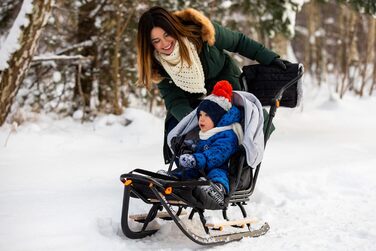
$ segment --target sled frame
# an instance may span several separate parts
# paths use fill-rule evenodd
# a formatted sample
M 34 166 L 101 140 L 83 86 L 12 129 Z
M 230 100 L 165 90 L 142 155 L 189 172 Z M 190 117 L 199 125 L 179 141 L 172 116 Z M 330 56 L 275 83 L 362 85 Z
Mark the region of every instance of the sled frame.
M 139 239 L 156 233 L 159 229 L 146 229 L 149 223 L 156 218 L 157 212 L 163 209 L 167 212 L 170 218 L 187 237 L 194 242 L 201 245 L 217 245 L 239 240 L 245 237 L 256 237 L 265 234 L 270 228 L 266 222 L 261 228 L 254 230 L 250 230 L 239 233 L 231 234 L 226 234 L 210 236 L 209 233 L 209 229 L 206 225 L 205 219 L 203 216 L 204 210 L 193 207 L 191 212 L 198 212 L 205 231 L 208 236 L 201 236 L 191 231 L 179 217 L 182 210 L 184 208 L 190 207 L 186 201 L 178 195 L 171 193 L 169 199 L 166 198 L 165 191 L 165 185 L 163 185 L 155 179 L 137 174 L 129 174 L 122 176 L 122 180 L 125 184 L 127 180 L 132 180 L 132 182 L 149 182 L 148 188 L 153 192 L 157 200 L 150 199 L 143 196 L 133 189 L 131 184 L 127 183 L 124 189 L 123 203 L 121 223 L 122 232 L 129 238 L 134 239 Z M 131 192 L 146 203 L 152 205 L 147 215 L 144 219 L 142 229 L 138 231 L 135 231 L 130 228 L 128 220 L 132 217 L 129 216 L 129 209 Z M 208 181 L 198 181 L 196 182 L 185 183 L 185 185 L 207 185 Z M 177 206 L 177 210 L 173 209 L 173 206 Z M 142 172 L 146 170 L 138 169 L 137 170 Z M 176 186 L 181 182 L 176 182 Z

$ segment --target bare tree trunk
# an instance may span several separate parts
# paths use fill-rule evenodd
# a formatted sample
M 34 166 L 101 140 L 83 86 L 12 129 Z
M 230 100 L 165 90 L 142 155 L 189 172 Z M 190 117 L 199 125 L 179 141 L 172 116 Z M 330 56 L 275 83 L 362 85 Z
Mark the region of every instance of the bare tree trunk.
M 29 14 L 29 23 L 23 27 L 19 39 L 20 46 L 18 50 L 13 53 L 9 61 L 8 60 L 9 67 L 0 73 L 0 126 L 4 123 L 7 116 L 10 111 L 11 106 L 14 99 L 30 65 L 34 53 L 37 47 L 42 28 L 50 15 L 52 0 L 32 0 L 33 10 L 31 14 Z
M 315 33 L 317 33 L 317 35 L 315 35 L 315 42 L 314 47 L 315 57 L 314 55 L 316 69 L 315 70 L 316 77 L 318 82 L 316 83 L 320 86 L 325 79 L 326 67 L 327 67 L 326 60 L 325 41 L 327 40 L 325 34 L 324 35 L 325 30 L 323 26 L 322 19 L 322 5 L 318 4 L 316 4 L 315 9 L 314 24 L 315 22 Z
M 376 19 L 372 17 L 367 17 L 367 23 L 370 24 L 366 26 L 369 27 L 369 28 L 367 36 L 367 41 L 366 54 L 364 58 L 362 71 L 361 73 L 362 79 L 362 83 L 359 91 L 359 95 L 363 97 L 365 87 L 367 82 L 367 77 L 368 65 L 371 61 L 372 63 L 372 58 L 375 58 L 374 51 L 375 36 L 376 24 Z
M 310 1 L 308 4 L 308 9 L 307 7 L 308 13 L 307 27 L 308 33 L 307 40 L 305 48 L 305 60 L 304 64 L 312 75 L 314 81 L 316 78 L 316 70 L 317 66 L 316 64 L 317 60 L 316 58 L 317 54 L 316 39 L 315 34 L 316 30 L 316 26 L 317 6 L 315 1 Z
M 359 52 L 357 46 L 358 39 L 358 35 L 357 33 L 359 26 L 360 22 L 360 15 L 356 12 L 352 10 L 351 9 L 350 30 L 350 45 L 349 66 L 348 73 L 349 71 L 348 81 L 348 85 L 346 90 L 354 91 L 355 89 L 355 82 L 358 72 L 360 65 L 359 60 L 360 62 Z M 351 73 L 351 69 L 353 70 Z
M 350 76 L 349 69 L 350 71 L 350 66 L 358 61 L 357 57 L 358 58 L 356 46 L 356 30 L 358 18 L 355 12 L 348 9 L 346 9 L 346 13 L 348 13 L 349 21 L 348 20 L 348 25 L 346 25 L 346 38 L 348 38 L 348 40 L 343 44 L 345 53 L 344 54 L 343 76 L 339 96 L 340 94 L 340 98 L 342 98 L 347 90 L 353 88 L 353 81 L 351 81 Z
M 115 39 L 114 50 L 112 60 L 112 69 L 113 91 L 114 97 L 113 102 L 114 114 L 120 115 L 122 112 L 120 105 L 120 92 L 119 88 L 121 84 L 120 61 L 120 50 L 122 41 L 122 37 L 125 30 L 128 26 L 133 15 L 135 11 L 134 9 L 130 10 L 126 20 L 124 18 L 124 13 L 121 12 L 121 9 L 116 11 L 116 26 Z M 116 5 L 119 6 L 121 1 L 120 0 L 116 0 Z
M 86 104 L 85 97 L 82 87 L 81 80 L 82 71 L 82 67 L 81 63 L 78 63 L 76 67 L 76 85 L 78 89 L 80 97 L 81 97 L 82 107 L 83 105 L 83 110 L 81 119 L 81 123 L 83 123 L 85 119 L 85 108 Z
M 343 21 L 340 34 L 340 37 L 343 38 L 341 46 L 341 72 L 342 76 L 340 81 L 340 87 L 338 90 L 339 94 L 341 99 L 346 86 L 347 77 L 348 73 L 348 61 L 347 57 L 348 51 L 348 19 L 349 15 L 348 14 L 348 9 L 344 6 L 340 6 L 342 14 L 342 21 Z
M 278 53 L 281 57 L 282 58 L 287 58 L 287 50 L 289 43 L 289 41 L 283 34 L 279 33 L 272 39 L 272 47 L 276 53 Z
M 113 110 L 114 114 L 119 115 L 122 113 L 121 108 L 119 104 L 119 88 L 121 83 L 120 82 L 120 71 L 119 73 L 120 67 L 119 68 L 120 60 L 120 46 L 122 34 L 124 30 L 123 27 L 123 21 L 121 9 L 117 9 L 115 13 L 116 15 L 115 19 L 116 21 L 116 27 L 115 36 L 114 49 L 112 59 L 112 66 L 113 94 L 113 98 L 112 102 L 113 106 Z M 120 1 L 116 0 L 116 6 L 120 6 Z
M 372 65 L 374 65 L 373 70 L 373 82 L 370 89 L 369 95 L 371 96 L 373 93 L 373 92 L 376 88 L 376 62 L 375 62 L 376 60 L 374 60 L 374 64 Z
M 369 95 L 371 96 L 373 94 L 373 90 L 375 90 L 376 88 L 376 44 L 374 44 L 374 49 L 373 47 L 374 52 L 373 69 L 373 79 L 372 84 L 370 88 Z M 374 30 L 374 31 L 376 35 L 376 26 Z M 374 19 L 373 21 L 375 21 Z
M 336 73 L 337 77 L 336 93 L 339 93 L 343 82 L 340 80 L 345 71 L 346 59 L 346 45 L 345 47 L 346 39 L 346 28 L 345 30 L 346 22 L 346 10 L 344 6 L 339 6 L 338 22 L 339 26 L 338 28 L 339 30 L 339 37 L 337 41 L 337 45 L 338 49 L 336 51 L 336 64 L 335 69 L 337 69 Z
M 94 76 L 96 65 L 97 51 L 98 51 L 95 41 L 89 46 L 87 46 L 80 50 L 80 54 L 86 57 L 89 57 L 93 60 L 89 63 L 82 65 L 80 77 L 81 78 L 79 82 L 82 86 L 75 86 L 75 99 L 79 101 L 76 103 L 82 103 L 83 107 L 83 112 L 90 112 L 86 109 L 90 107 L 90 103 L 91 93 L 93 88 Z M 97 8 L 96 1 L 87 1 L 79 7 L 77 30 L 76 34 L 78 43 L 89 41 L 92 41 L 95 36 L 99 34 L 95 25 L 96 16 L 90 14 Z
M 116 24 L 115 41 L 113 54 L 112 61 L 112 69 L 113 91 L 113 98 L 112 102 L 113 106 L 113 110 L 114 114 L 119 115 L 122 113 L 121 108 L 119 104 L 119 94 L 120 78 L 119 73 L 120 55 L 120 46 L 122 34 L 121 31 L 122 19 L 121 15 L 120 10 L 116 10 Z M 119 4 L 119 1 L 117 1 L 117 4 Z

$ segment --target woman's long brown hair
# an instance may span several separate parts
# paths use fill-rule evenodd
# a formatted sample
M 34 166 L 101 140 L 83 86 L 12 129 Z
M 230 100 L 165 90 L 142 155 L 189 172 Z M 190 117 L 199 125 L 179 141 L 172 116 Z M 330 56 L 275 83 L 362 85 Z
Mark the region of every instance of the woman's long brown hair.
M 158 63 L 153 54 L 154 52 L 154 48 L 151 41 L 151 30 L 155 27 L 159 27 L 179 42 L 180 50 L 181 59 L 191 65 L 191 61 L 187 47 L 182 40 L 182 37 L 187 37 L 196 47 L 199 53 L 202 47 L 203 41 L 202 41 L 200 28 L 196 25 L 185 25 L 175 16 L 163 8 L 161 7 L 153 7 L 141 15 L 138 26 L 137 47 L 138 83 L 150 90 L 152 85 L 153 75 L 157 73 Z

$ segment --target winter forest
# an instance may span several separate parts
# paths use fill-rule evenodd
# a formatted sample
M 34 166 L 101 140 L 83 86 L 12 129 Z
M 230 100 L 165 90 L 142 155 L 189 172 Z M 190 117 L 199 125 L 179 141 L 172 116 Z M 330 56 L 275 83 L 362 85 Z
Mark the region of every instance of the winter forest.
M 143 168 L 155 171 L 165 168 L 162 153 L 164 122 L 166 109 L 157 87 L 148 90 L 137 83 L 137 49 L 136 45 L 138 21 L 143 12 L 156 5 L 171 10 L 194 8 L 225 27 L 241 32 L 276 52 L 282 59 L 304 65 L 302 105 L 294 109 L 279 108 L 275 121 L 276 129 L 265 152 L 263 166 L 254 197 L 245 208 L 258 218 L 269 222 L 271 230 L 264 236 L 215 247 L 209 250 L 316 250 L 375 250 L 376 237 L 374 209 L 376 205 L 375 167 L 376 163 L 376 113 L 373 109 L 376 104 L 376 0 L 208 0 L 204 1 L 160 0 L 138 1 L 120 0 L 0 0 L 0 250 L 196 250 L 202 248 L 188 240 L 171 222 L 161 224 L 161 230 L 154 236 L 141 240 L 130 240 L 123 236 L 119 227 L 123 186 L 118 179 L 121 174 L 136 168 Z M 240 67 L 257 63 L 240 55 L 228 52 Z M 136 202 L 133 212 L 145 211 L 142 202 Z
M 347 93 L 353 93 L 360 96 L 369 96 L 373 94 L 376 85 L 375 60 L 375 2 L 371 0 L 357 1 L 300 1 L 296 0 L 282 1 L 146 1 L 142 2 L 113 0 L 87 1 L 5 1 L 1 3 L 0 21 L 1 51 L 1 83 L 0 124 L 4 123 L 8 115 L 8 123 L 20 119 L 19 110 L 52 112 L 64 116 L 80 116 L 83 121 L 90 121 L 98 114 L 102 113 L 119 115 L 130 105 L 142 107 L 153 113 L 163 112 L 159 108 L 163 106 L 156 89 L 150 92 L 137 87 L 135 43 L 138 19 L 141 13 L 151 6 L 160 5 L 172 10 L 193 7 L 203 12 L 211 18 L 226 26 L 240 31 L 277 52 L 282 58 L 304 64 L 306 72 L 317 86 L 328 85 L 332 92 L 342 97 Z M 250 64 L 249 60 L 235 56 L 241 65 Z M 332 77 L 333 81 L 326 81 Z

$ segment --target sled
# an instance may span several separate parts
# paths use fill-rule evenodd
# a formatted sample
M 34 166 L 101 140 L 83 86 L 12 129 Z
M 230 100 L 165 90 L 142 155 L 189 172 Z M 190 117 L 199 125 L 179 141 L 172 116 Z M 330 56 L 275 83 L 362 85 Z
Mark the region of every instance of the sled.
M 249 200 L 254 191 L 261 166 L 261 161 L 254 166 L 249 164 L 249 151 L 246 144 L 242 144 L 239 149 L 229 160 L 229 169 L 230 191 L 226 196 L 224 205 L 213 206 L 209 207 L 195 197 L 194 192 L 195 187 L 212 184 L 207 180 L 188 180 L 182 181 L 170 176 L 142 169 L 135 169 L 128 173 L 121 175 L 120 179 L 124 186 L 121 222 L 121 227 L 124 235 L 131 239 L 139 239 L 155 234 L 159 229 L 150 223 L 156 220 L 172 220 L 185 235 L 194 242 L 201 245 L 217 245 L 239 240 L 248 237 L 256 237 L 264 235 L 270 228 L 268 223 L 257 222 L 253 219 L 248 218 L 247 212 L 244 207 Z M 268 119 L 262 122 L 264 126 L 263 131 L 264 149 L 272 128 L 272 121 L 279 106 L 293 107 L 297 105 L 303 71 L 303 66 L 299 64 L 288 64 L 287 70 L 283 71 L 271 66 L 254 65 L 243 67 L 243 72 L 241 76 L 242 87 L 243 91 L 234 91 L 234 101 L 251 92 L 256 94 L 257 99 L 261 101 L 261 107 L 270 106 Z M 130 198 L 139 199 L 150 206 L 149 213 L 140 215 L 129 215 Z M 204 214 L 206 210 L 222 210 L 223 221 L 215 223 L 207 223 Z M 230 220 L 227 214 L 229 206 L 235 206 L 239 208 L 243 217 L 242 219 Z M 198 215 L 204 234 L 197 233 L 188 223 L 193 220 L 194 215 Z M 183 132 L 177 143 L 178 148 L 182 146 L 184 140 L 193 130 L 189 128 Z M 174 164 L 174 161 L 179 152 L 175 150 L 168 169 L 169 174 Z M 131 228 L 131 220 L 143 224 L 136 230 Z M 274 86 L 265 84 L 265 82 L 274 82 Z M 284 98 L 284 93 L 288 93 L 288 98 Z M 220 231 L 229 228 L 233 231 Z M 241 105 L 235 104 L 241 109 Z M 245 116 L 247 110 L 243 110 Z

